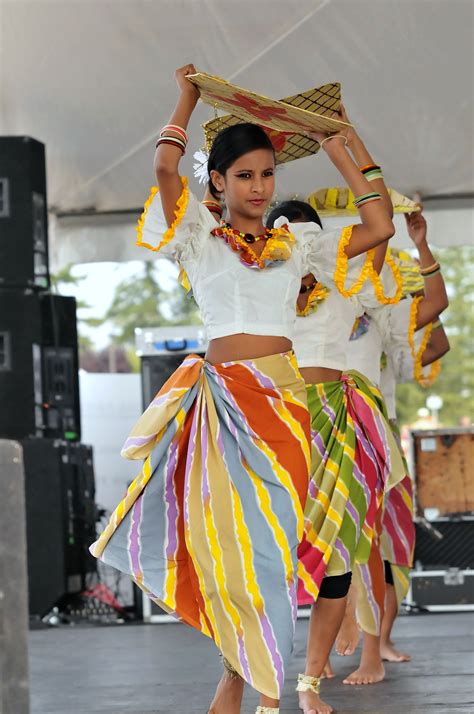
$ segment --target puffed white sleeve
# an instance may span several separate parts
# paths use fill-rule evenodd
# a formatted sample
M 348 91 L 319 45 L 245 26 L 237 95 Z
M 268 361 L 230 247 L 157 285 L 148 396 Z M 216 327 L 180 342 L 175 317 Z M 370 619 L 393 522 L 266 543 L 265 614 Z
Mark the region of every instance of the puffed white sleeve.
M 207 208 L 205 208 L 189 190 L 186 177 L 182 177 L 182 191 L 176 205 L 173 223 L 168 227 L 164 214 L 158 188 L 153 187 L 137 225 L 137 239 L 136 244 L 157 253 L 162 257 L 171 258 L 179 262 L 198 258 L 200 254 L 204 241 L 208 238 L 210 231 L 218 225 L 217 221 Z
M 346 227 L 333 230 L 322 230 L 315 222 L 289 224 L 289 228 L 295 237 L 297 248 L 300 252 L 302 257 L 302 275 L 312 273 L 318 281 L 327 287 L 337 289 L 345 298 L 357 294 L 370 275 L 372 267 L 371 259 L 368 253 L 349 259 L 344 250 L 351 240 L 353 226 Z M 281 225 L 280 220 L 274 226 Z M 345 284 L 350 283 L 350 288 Z

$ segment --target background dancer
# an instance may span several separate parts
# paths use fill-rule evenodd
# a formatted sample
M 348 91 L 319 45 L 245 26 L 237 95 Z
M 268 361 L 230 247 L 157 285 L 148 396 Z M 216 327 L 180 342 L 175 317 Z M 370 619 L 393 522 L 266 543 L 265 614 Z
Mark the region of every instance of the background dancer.
M 355 570 L 354 582 L 356 595 L 352 595 L 336 644 L 338 654 L 352 654 L 358 642 L 358 631 L 355 622 L 355 608 L 359 624 L 364 633 L 364 643 L 360 667 L 343 682 L 347 684 L 370 684 L 382 680 L 385 674 L 382 661 L 381 636 L 385 607 L 390 608 L 386 618 L 383 653 L 385 658 L 395 659 L 400 656 L 388 643 L 394 618 L 409 584 L 408 576 L 414 545 L 414 530 L 412 518 L 412 486 L 408 475 L 385 498 L 386 509 L 379 511 L 377 523 L 377 536 L 374 540 L 368 564 L 359 564 Z M 439 264 L 435 261 L 426 241 L 426 222 L 420 213 L 407 216 L 408 232 L 418 249 L 421 266 L 419 270 L 425 289 L 419 295 L 412 284 L 408 286 L 411 292 L 398 304 L 369 310 L 365 322 L 365 328 L 359 328 L 349 346 L 350 362 L 356 368 L 365 371 L 378 385 L 381 381 L 380 369 L 382 353 L 389 350 L 401 373 L 413 364 L 413 377 L 420 373 L 422 363 L 427 364 L 446 348 L 440 336 L 422 359 L 432 329 L 431 322 L 449 304 Z M 389 584 L 389 601 L 386 601 L 386 580 Z M 387 554 L 386 564 L 383 559 L 383 543 Z M 398 590 L 398 597 L 394 603 L 395 583 Z M 414 337 L 423 326 L 428 329 Z M 399 570 L 390 568 L 389 561 Z
M 364 283 L 360 281 L 350 290 L 329 288 L 317 282 L 312 274 L 303 279 L 298 305 L 298 316 L 294 345 L 301 372 L 307 385 L 308 401 L 312 422 L 313 456 L 309 494 L 305 512 L 305 536 L 299 550 L 299 603 L 313 604 L 310 622 L 305 673 L 299 675 L 297 688 L 301 708 L 308 714 L 326 714 L 334 710 L 319 697 L 321 676 L 344 614 L 346 598 L 351 579 L 351 570 L 356 554 L 369 553 L 376 505 L 381 497 L 393 464 L 393 479 L 402 477 L 400 459 L 388 425 L 380 408 L 381 398 L 376 389 L 359 375 L 346 372 L 346 344 L 352 329 L 354 318 L 365 310 L 352 295 L 359 291 Z M 370 177 L 373 187 L 381 195 L 388 215 L 392 215 L 392 205 L 384 184 L 380 168 L 376 167 L 356 131 L 351 128 L 348 144 L 355 160 Z M 287 201 L 273 209 L 267 220 L 268 226 L 279 225 L 283 222 L 320 222 L 318 215 L 310 205 L 299 201 Z M 370 305 L 377 303 L 373 289 L 364 291 Z M 348 509 L 352 515 L 348 518 L 344 517 Z M 383 261 L 383 245 L 380 266 Z M 371 265 L 371 256 L 366 264 Z

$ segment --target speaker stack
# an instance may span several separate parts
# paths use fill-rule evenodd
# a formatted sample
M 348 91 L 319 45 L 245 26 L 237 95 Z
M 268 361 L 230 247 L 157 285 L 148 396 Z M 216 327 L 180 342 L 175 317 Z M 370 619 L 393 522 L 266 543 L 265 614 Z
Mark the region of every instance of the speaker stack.
M 30 614 L 43 616 L 63 595 L 84 588 L 87 573 L 94 571 L 96 561 L 88 554 L 88 546 L 95 538 L 94 474 L 91 447 L 81 444 L 76 299 L 51 293 L 48 260 L 48 236 L 45 145 L 29 137 L 0 137 L 0 438 L 21 442 L 23 450 L 26 506 L 29 601 Z

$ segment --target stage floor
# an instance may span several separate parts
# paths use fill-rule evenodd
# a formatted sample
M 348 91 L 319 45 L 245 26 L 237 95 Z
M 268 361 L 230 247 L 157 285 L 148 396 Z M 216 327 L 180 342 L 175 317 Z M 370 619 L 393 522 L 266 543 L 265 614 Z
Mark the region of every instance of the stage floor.
M 100 627 L 64 627 L 30 632 L 30 668 L 31 710 L 33 714 L 92 714 L 106 712 L 117 714 L 205 714 L 221 670 L 214 644 L 183 624 L 135 625 Z M 333 654 L 332 661 L 337 679 L 322 682 L 323 697 L 334 706 L 338 714 L 452 714 L 474 712 L 474 656 L 472 650 L 474 615 L 466 613 L 402 616 L 397 622 L 394 635 L 397 645 L 413 655 L 412 663 L 398 664 L 386 663 L 386 680 L 378 685 L 353 687 L 342 685 L 341 679 L 356 668 L 358 655 L 343 658 Z M 299 714 L 293 681 L 303 666 L 307 620 L 299 620 L 296 645 L 281 706 L 281 714 Z M 243 714 L 252 714 L 255 709 L 256 695 L 248 690 L 242 710 Z

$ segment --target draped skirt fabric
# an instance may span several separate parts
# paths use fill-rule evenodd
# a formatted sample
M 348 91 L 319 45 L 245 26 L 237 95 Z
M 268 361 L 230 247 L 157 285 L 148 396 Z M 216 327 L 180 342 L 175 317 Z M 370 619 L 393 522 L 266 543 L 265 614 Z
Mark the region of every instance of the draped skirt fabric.
M 310 432 L 305 389 L 292 353 L 212 365 L 191 354 L 165 384 L 135 426 L 121 453 L 128 458 L 147 459 L 91 551 L 96 557 L 126 573 L 161 607 L 213 639 L 228 661 L 251 686 L 270 697 L 279 698 L 283 687 L 285 666 L 292 651 L 297 604 L 297 547 L 303 532 L 303 510 L 307 492 L 310 463 Z
M 396 422 L 390 421 L 392 432 L 399 449 L 404 469 L 404 478 L 386 493 L 376 520 L 376 535 L 373 540 L 371 553 L 368 563 L 358 564 L 354 570 L 354 583 L 357 590 L 357 618 L 362 631 L 375 635 L 380 635 L 385 599 L 385 568 L 384 561 L 388 561 L 391 568 L 396 599 L 399 608 L 409 589 L 409 572 L 412 566 L 415 542 L 415 529 L 413 519 L 414 508 L 413 503 L 413 487 L 407 464 L 401 448 L 400 434 Z
M 414 497 L 412 480 L 408 472 L 408 466 L 403 455 L 406 476 L 402 481 L 386 495 L 382 522 L 381 545 L 383 558 L 390 563 L 392 571 L 396 596 L 399 608 L 409 589 L 409 572 L 413 564 L 415 541 L 414 508 Z M 400 432 L 396 420 L 391 420 L 392 431 L 402 453 Z
M 355 561 L 368 562 L 370 554 L 376 514 L 383 499 L 384 492 L 393 487 L 404 475 L 401 459 L 389 425 L 382 397 L 378 389 L 358 372 L 352 371 L 343 374 L 341 380 L 307 386 L 308 406 L 311 415 L 312 459 L 311 475 L 305 511 L 305 530 L 298 552 L 298 603 L 309 604 L 317 599 L 322 579 L 327 575 L 338 575 L 351 571 Z

